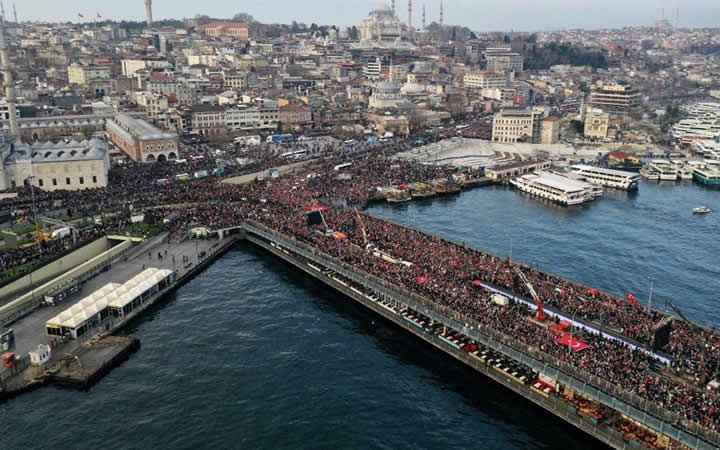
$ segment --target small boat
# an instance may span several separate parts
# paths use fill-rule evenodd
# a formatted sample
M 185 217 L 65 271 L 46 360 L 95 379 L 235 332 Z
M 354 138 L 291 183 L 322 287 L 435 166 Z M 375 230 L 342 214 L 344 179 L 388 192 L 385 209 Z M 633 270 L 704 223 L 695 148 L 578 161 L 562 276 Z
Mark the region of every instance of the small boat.
M 712 210 L 708 207 L 704 205 L 693 209 L 693 213 L 696 214 L 706 214 L 711 212 Z
M 386 196 L 386 201 L 389 203 L 400 203 L 409 201 L 413 198 L 408 190 L 400 189 L 395 189 L 388 192 Z

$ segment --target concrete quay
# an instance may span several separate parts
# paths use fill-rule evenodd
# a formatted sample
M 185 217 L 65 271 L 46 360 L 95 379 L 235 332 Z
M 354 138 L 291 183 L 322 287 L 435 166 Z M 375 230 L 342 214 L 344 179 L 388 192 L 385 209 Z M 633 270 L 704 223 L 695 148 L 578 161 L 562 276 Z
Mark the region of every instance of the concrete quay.
M 11 350 L 22 358 L 18 366 L 10 368 L 0 367 L 0 401 L 50 383 L 82 389 L 88 388 L 114 367 L 126 360 L 140 345 L 139 340 L 133 337 L 111 336 L 140 316 L 144 310 L 150 307 L 188 281 L 223 254 L 237 241 L 238 235 L 219 239 L 197 240 L 185 240 L 181 242 L 169 242 L 166 235 L 155 238 L 131 252 L 126 260 L 113 264 L 111 268 L 87 281 L 78 292 L 58 306 L 44 306 L 12 324 L 15 334 L 15 348 Z M 67 309 L 110 282 L 124 283 L 148 267 L 173 270 L 176 274 L 175 281 L 137 308 L 127 317 L 109 320 L 100 327 L 94 328 L 79 339 L 57 340 L 50 360 L 41 366 L 29 366 L 27 352 L 36 349 L 39 344 L 46 344 L 51 340 L 45 330 L 46 321 Z

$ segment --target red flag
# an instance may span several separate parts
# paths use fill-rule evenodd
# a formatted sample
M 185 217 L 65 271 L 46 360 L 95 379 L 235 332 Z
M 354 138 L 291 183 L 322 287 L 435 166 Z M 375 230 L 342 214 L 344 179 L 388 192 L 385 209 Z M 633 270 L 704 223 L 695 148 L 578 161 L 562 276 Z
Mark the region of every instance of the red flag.
M 574 351 L 578 351 L 582 350 L 589 345 L 581 341 L 566 334 L 556 340 L 556 342 L 562 345 L 568 346 Z
M 421 284 L 426 283 L 429 281 L 429 278 L 424 276 L 418 276 L 420 277 L 416 277 L 416 281 Z
M 636 307 L 640 306 L 639 305 L 636 299 L 632 293 L 631 292 L 627 292 L 626 295 L 626 299 Z
M 472 283 L 472 285 L 478 286 L 482 286 L 482 281 L 478 280 L 473 280 Z

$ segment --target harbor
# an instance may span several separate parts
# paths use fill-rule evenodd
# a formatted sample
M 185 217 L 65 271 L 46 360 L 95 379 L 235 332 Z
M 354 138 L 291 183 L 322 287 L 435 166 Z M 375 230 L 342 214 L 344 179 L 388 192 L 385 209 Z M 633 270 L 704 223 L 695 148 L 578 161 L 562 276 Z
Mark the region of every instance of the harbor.
M 104 266 L 101 272 L 82 282 L 81 286 L 61 302 L 53 305 L 37 302 L 32 296 L 24 300 L 31 308 L 11 304 L 4 305 L 4 322 L 8 322 L 18 308 L 27 309 L 22 318 L 8 323 L 14 333 L 14 345 L 11 352 L 6 352 L 0 377 L 1 387 L 0 398 L 9 398 L 47 384 L 54 384 L 86 390 L 140 347 L 140 341 L 132 337 L 114 336 L 144 312 L 155 305 L 214 261 L 230 248 L 236 240 L 234 236 L 203 240 L 186 240 L 171 244 L 166 233 L 140 243 L 111 265 Z M 62 275 L 49 283 L 67 283 Z
M 571 378 L 565 379 L 559 375 L 554 378 L 555 388 L 539 375 L 548 371 L 547 367 L 528 364 L 528 360 L 518 359 L 512 348 L 498 346 L 498 341 L 473 332 L 462 322 L 429 309 L 430 305 L 404 303 L 400 292 L 378 291 L 379 287 L 368 290 L 368 282 L 372 277 L 362 273 L 348 272 L 349 268 L 337 267 L 340 263 L 319 255 L 309 262 L 299 258 L 298 254 L 310 255 L 301 251 L 305 248 L 273 231 L 243 226 L 248 242 L 258 246 L 298 268 L 327 285 L 358 301 L 362 306 L 388 319 L 394 324 L 477 371 L 556 416 L 615 448 L 631 448 L 637 440 L 628 437 L 626 429 L 633 430 L 639 422 L 640 413 L 634 415 L 619 414 L 610 407 L 576 387 Z M 127 270 L 126 280 L 119 278 L 92 280 L 95 291 L 109 282 L 121 283 L 142 272 L 142 265 L 151 260 L 157 264 L 160 260 L 158 253 L 164 254 L 165 246 L 169 249 L 168 256 L 177 255 L 181 261 L 183 255 L 215 246 L 220 241 L 209 239 L 205 241 L 188 240 L 181 244 L 158 243 L 150 255 L 143 249 L 134 260 L 134 270 Z M 69 376 L 79 380 L 75 386 L 84 385 L 82 380 L 93 378 L 80 369 L 81 365 L 89 371 L 96 367 L 101 368 L 102 364 L 93 364 L 91 354 L 102 354 L 103 345 L 99 345 L 97 350 L 78 352 L 80 362 L 58 355 L 59 370 L 55 378 L 48 377 L 46 382 L 67 385 Z M 638 429 L 634 432 L 656 442 L 665 442 L 666 447 L 672 447 L 666 437 Z M 57 313 L 72 305 L 73 298 L 53 309 Z M 558 389 L 558 380 L 564 380 L 573 390 Z M 484 193 L 480 190 L 467 192 L 458 198 Z M 190 268 L 177 280 L 191 279 Z M 164 257 L 162 266 L 171 267 L 171 258 Z M 91 291 L 89 289 L 78 294 L 78 300 Z M 704 448 L 695 440 L 691 448 Z M 602 414 L 602 420 L 598 420 L 597 414 Z M 202 270 L 199 264 L 195 270 Z M 679 432 L 675 438 L 683 436 Z

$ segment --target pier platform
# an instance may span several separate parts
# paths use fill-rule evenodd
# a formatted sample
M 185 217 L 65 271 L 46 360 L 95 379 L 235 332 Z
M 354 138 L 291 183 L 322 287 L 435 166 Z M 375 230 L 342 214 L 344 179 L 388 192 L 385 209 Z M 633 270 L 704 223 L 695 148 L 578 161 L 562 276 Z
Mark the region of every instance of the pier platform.
M 50 383 L 80 389 L 87 389 L 115 367 L 127 359 L 140 345 L 140 341 L 134 337 L 112 336 L 138 317 L 148 308 L 190 280 L 228 250 L 242 236 L 234 235 L 222 239 L 188 240 L 177 242 L 168 242 L 167 237 L 160 236 L 147 242 L 145 246 L 137 249 L 124 260 L 114 264 L 112 268 L 87 281 L 79 292 L 74 294 L 58 306 L 45 306 L 12 324 L 15 335 L 15 347 L 10 350 L 22 358 L 15 367 L 0 367 L 0 401 Z M 174 281 L 138 307 L 132 315 L 107 322 L 84 335 L 79 339 L 61 339 L 51 351 L 51 358 L 40 366 L 29 366 L 28 352 L 36 349 L 39 344 L 46 344 L 51 340 L 45 330 L 46 321 L 82 300 L 102 286 L 112 282 L 123 283 L 143 271 L 147 267 L 173 270 L 176 275 Z

